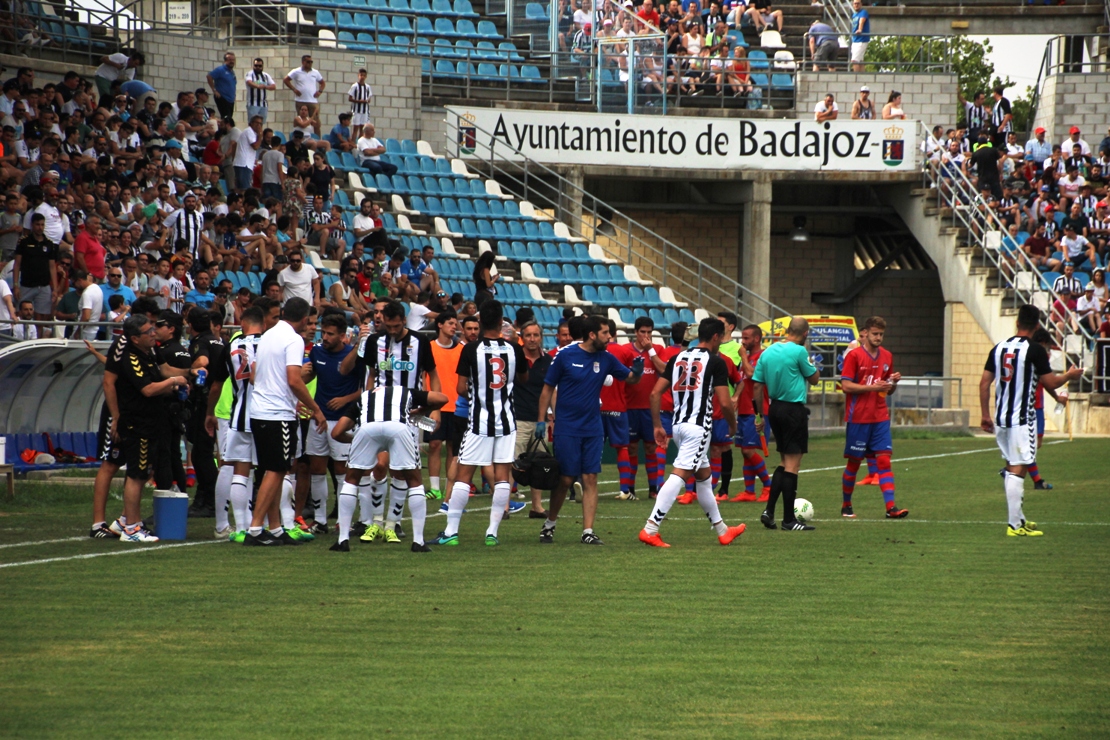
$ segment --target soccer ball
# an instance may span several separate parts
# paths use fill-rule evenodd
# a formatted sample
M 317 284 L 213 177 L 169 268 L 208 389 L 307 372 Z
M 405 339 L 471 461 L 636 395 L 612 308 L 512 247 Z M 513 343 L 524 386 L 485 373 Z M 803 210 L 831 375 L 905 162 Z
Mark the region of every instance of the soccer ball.
M 805 522 L 811 521 L 815 516 L 813 505 L 807 500 L 803 498 L 796 498 L 794 508 L 795 517 L 800 521 Z

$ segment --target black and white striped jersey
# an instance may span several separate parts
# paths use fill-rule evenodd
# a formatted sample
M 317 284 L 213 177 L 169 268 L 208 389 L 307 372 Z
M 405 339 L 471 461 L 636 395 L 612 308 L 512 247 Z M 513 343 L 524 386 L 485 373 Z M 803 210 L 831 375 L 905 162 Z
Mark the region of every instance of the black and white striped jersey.
M 696 347 L 684 350 L 669 360 L 663 376 L 669 380 L 674 401 L 673 424 L 688 423 L 706 426 L 712 423 L 712 404 L 716 387 L 728 386 L 728 371 L 725 362 L 716 354 L 704 348 Z
M 249 335 L 240 334 L 231 340 L 229 346 L 229 353 L 227 353 L 228 379 L 232 381 L 232 403 L 229 422 L 230 428 L 242 432 L 251 432 L 251 426 L 248 408 L 252 387 L 252 375 L 256 357 L 257 346 L 261 338 L 261 334 Z
M 247 100 L 247 106 L 262 107 L 267 107 L 267 90 L 255 88 L 248 85 L 246 86 Z M 271 75 L 265 72 L 259 72 L 252 69 L 246 73 L 245 78 L 248 81 L 263 85 L 274 85 L 275 83 Z
M 418 408 L 427 405 L 427 392 L 420 390 L 412 390 L 406 387 L 396 386 L 381 386 L 363 391 L 358 401 L 347 404 L 341 415 L 354 419 L 356 426 L 376 422 L 386 422 L 391 421 L 409 424 L 409 414 L 412 408 Z
M 520 345 L 498 338 L 483 337 L 464 346 L 460 355 L 457 368 L 457 375 L 468 380 L 469 419 L 468 428 L 473 434 L 486 437 L 497 437 L 506 436 L 517 430 L 513 404 L 514 385 L 519 375 L 527 376 L 528 364 Z
M 351 114 L 369 114 L 369 101 L 373 94 L 370 85 L 354 83 L 349 90 L 349 98 L 353 98 L 355 102 L 351 102 Z
M 188 211 L 184 208 L 180 208 L 166 217 L 164 224 L 167 228 L 173 229 L 173 237 L 174 241 L 181 239 L 188 243 L 190 253 L 195 261 L 200 253 L 201 237 L 204 231 L 204 216 L 200 210 Z
M 996 409 L 994 419 L 995 426 L 1001 428 L 1013 428 L 1035 424 L 1035 391 L 1039 377 L 1052 372 L 1047 351 L 1040 345 L 1032 342 L 1027 338 L 1016 336 L 996 345 L 988 355 L 985 370 L 995 375 L 995 393 Z
M 378 386 L 400 386 L 414 390 L 423 390 L 423 376 L 435 368 L 435 362 L 428 339 L 407 330 L 400 340 L 393 340 L 386 332 L 379 332 L 368 336 L 366 342 L 359 347 L 355 365 L 364 372 L 363 388 L 369 389 Z

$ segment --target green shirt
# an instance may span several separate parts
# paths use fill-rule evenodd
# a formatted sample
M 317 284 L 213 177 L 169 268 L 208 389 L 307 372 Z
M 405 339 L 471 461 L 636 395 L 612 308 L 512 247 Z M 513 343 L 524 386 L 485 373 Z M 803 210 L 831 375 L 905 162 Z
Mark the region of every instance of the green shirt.
M 805 403 L 807 399 L 807 385 L 806 378 L 812 377 L 817 371 L 810 361 L 805 347 L 788 340 L 785 340 L 771 345 L 761 354 L 753 376 L 753 380 L 766 386 L 770 399 L 784 402 Z
M 742 365 L 740 357 L 740 343 L 734 340 L 732 340 L 726 343 L 722 343 L 719 348 L 719 354 L 727 357 L 732 360 L 738 371 L 742 371 Z M 729 386 L 731 393 L 734 389 L 731 382 Z
M 228 378 L 222 385 L 220 396 L 214 411 L 214 416 L 219 419 L 229 420 L 232 406 L 233 384 L 235 382 L 233 378 Z M 242 331 L 237 331 L 230 337 L 229 342 L 242 335 Z

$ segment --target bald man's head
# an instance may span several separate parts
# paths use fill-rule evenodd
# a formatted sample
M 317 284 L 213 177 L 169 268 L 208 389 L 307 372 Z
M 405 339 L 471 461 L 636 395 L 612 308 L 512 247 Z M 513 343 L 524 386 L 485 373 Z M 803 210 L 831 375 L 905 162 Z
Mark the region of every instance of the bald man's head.
M 796 339 L 803 338 L 808 334 L 809 328 L 808 321 L 802 317 L 793 317 L 790 322 L 786 331 L 787 335 Z

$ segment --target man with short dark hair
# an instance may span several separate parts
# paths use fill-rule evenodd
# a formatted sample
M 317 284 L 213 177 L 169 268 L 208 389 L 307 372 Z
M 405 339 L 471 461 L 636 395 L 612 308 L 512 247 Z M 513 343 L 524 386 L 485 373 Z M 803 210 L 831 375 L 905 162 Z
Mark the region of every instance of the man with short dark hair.
M 539 421 L 538 412 L 539 397 L 543 389 L 545 376 L 553 358 L 542 350 L 543 335 L 541 327 L 535 321 L 526 323 L 519 329 L 525 360 L 528 366 L 528 378 L 526 382 L 517 384 L 513 397 L 514 411 L 517 423 L 517 434 L 515 456 L 519 457 L 527 451 L 529 445 L 536 436 L 536 426 Z M 532 507 L 528 517 L 546 519 L 546 512 L 543 507 L 541 490 L 532 485 L 531 490 Z
M 583 341 L 576 345 L 569 345 L 555 356 L 545 378 L 545 386 L 540 396 L 538 419 L 545 420 L 558 388 L 558 420 L 554 434 L 554 454 L 562 466 L 559 486 L 552 492 L 546 519 L 540 533 L 540 543 L 552 544 L 559 511 L 575 478 L 580 478 L 583 491 L 583 523 L 582 544 L 603 545 L 603 541 L 593 531 L 597 505 L 597 475 L 600 471 L 603 439 L 603 429 L 597 400 L 608 376 L 615 382 L 628 380 L 634 385 L 643 373 L 643 359 L 638 357 L 631 370 L 606 351 L 609 340 L 609 326 L 596 316 L 581 318 Z M 537 424 L 537 434 L 544 435 L 546 420 Z
M 809 331 L 808 320 L 795 316 L 789 322 L 784 340 L 773 344 L 764 351 L 753 375 L 754 387 L 753 397 L 758 429 L 762 429 L 762 409 L 764 395 L 770 398 L 771 404 L 767 418 L 773 432 L 781 462 L 772 475 L 772 483 L 767 509 L 761 514 L 761 521 L 766 528 L 775 530 L 774 513 L 780 494 L 784 503 L 782 526 L 783 531 L 806 531 L 814 528 L 797 520 L 793 511 L 802 456 L 808 451 L 808 432 L 807 385 L 816 385 L 820 375 L 810 361 L 805 346 Z
M 280 494 L 285 476 L 292 470 L 295 444 L 297 437 L 297 415 L 298 401 L 310 411 L 318 433 L 327 429 L 327 420 L 303 382 L 304 341 L 301 335 L 308 323 L 310 306 L 303 299 L 294 298 L 284 304 L 282 321 L 263 335 L 257 349 L 252 391 L 248 411 L 259 469 L 263 471 L 249 530 L 242 544 L 249 546 L 294 545 L 300 543 L 284 530 L 281 523 Z M 269 531 L 262 527 L 268 519 Z
M 203 382 L 197 377 L 190 394 L 191 411 L 185 437 L 192 445 L 192 458 L 197 482 L 194 500 L 189 513 L 193 517 L 211 517 L 215 515 L 215 489 L 218 472 L 214 459 L 215 453 L 215 437 L 206 430 L 204 423 L 208 401 L 209 385 L 206 378 Z M 189 345 L 189 353 L 196 369 L 204 369 L 206 375 L 215 371 L 218 366 L 226 363 L 225 355 L 227 348 L 220 336 L 213 332 L 211 311 L 196 306 L 188 313 L 187 318 L 193 337 Z
M 661 420 L 661 404 L 663 392 L 670 388 L 674 397 L 675 412 L 672 431 L 678 450 L 671 475 L 660 489 L 652 512 L 639 536 L 641 542 L 654 547 L 671 547 L 659 536 L 659 527 L 686 484 L 687 477 L 694 474 L 697 499 L 722 545 L 728 545 L 747 529 L 744 524 L 729 528 L 723 521 L 714 495 L 708 453 L 711 431 L 714 400 L 719 403 L 728 426 L 729 436 L 734 436 L 736 431 L 736 414 L 729 388 L 727 366 L 717 351 L 725 334 L 725 324 L 715 317 L 701 320 L 698 329 L 698 345 L 671 358 L 657 380 L 651 395 L 651 405 L 656 445 L 666 445 L 668 435 Z
M 221 117 L 228 117 L 233 116 L 236 97 L 237 78 L 234 69 L 236 58 L 235 54 L 229 51 L 224 54 L 224 63 L 207 74 L 207 82 L 213 91 L 217 108 Z
M 1040 324 L 1040 310 L 1031 305 L 1024 305 L 1017 311 L 1016 335 L 994 346 L 988 356 L 980 383 L 981 428 L 986 432 L 993 432 L 1006 464 L 1002 472 L 1009 513 L 1007 536 L 1043 536 L 1035 523 L 1025 519 L 1022 506 L 1024 479 L 1029 466 L 1035 464 L 1037 447 L 1034 401 L 1038 381 L 1048 390 L 1053 390 L 1082 375 L 1082 368 L 1074 366 L 1063 374 L 1054 373 L 1050 367 L 1048 353 L 1040 344 L 1030 341 Z M 990 390 L 995 382 L 995 413 L 990 413 Z
M 45 322 L 52 318 L 54 301 L 62 291 L 56 282 L 57 274 L 56 265 L 58 245 L 45 237 L 45 216 L 36 212 L 31 219 L 31 230 L 18 241 L 15 252 L 12 276 L 13 293 L 16 301 L 30 300 L 34 306 L 34 319 Z M 39 324 L 39 336 L 46 337 L 51 335 L 50 329 L 44 324 Z

